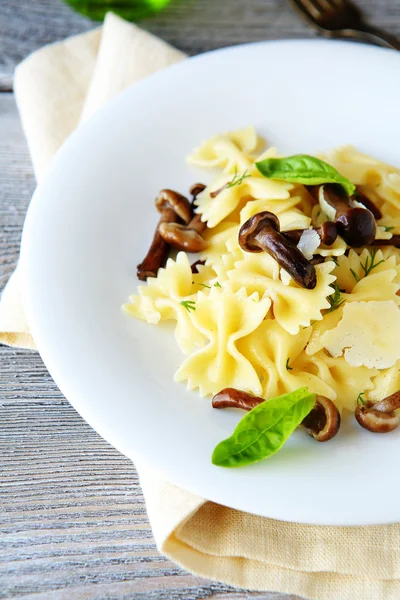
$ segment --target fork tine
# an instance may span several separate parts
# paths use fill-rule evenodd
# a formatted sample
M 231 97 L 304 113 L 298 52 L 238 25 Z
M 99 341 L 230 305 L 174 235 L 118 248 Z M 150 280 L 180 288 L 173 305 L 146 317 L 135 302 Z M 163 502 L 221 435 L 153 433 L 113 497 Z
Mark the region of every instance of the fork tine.
M 300 0 L 300 3 L 302 7 L 303 11 L 316 21 L 321 17 L 322 13 L 318 3 L 318 0 Z
M 334 6 L 335 0 L 307 0 L 314 5 L 316 12 L 317 10 L 320 16 L 325 15 L 327 14 L 325 13 L 330 13 L 336 9 L 335 4 Z

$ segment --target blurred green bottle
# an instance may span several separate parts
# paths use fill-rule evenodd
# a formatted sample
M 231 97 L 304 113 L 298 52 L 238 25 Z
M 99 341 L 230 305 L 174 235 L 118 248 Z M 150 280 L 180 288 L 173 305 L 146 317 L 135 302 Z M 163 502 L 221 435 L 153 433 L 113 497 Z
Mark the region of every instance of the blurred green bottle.
M 91 0 L 65 0 L 73 9 L 95 21 L 102 21 L 106 13 L 111 11 L 117 14 L 123 18 L 130 21 L 137 21 L 157 12 L 166 6 L 170 0 L 99 0 L 95 1 Z

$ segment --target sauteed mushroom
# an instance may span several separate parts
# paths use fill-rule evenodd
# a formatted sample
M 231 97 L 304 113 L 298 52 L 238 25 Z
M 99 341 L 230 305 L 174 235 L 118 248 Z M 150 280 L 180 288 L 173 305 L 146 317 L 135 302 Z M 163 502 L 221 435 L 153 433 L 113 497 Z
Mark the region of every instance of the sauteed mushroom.
M 265 401 L 264 398 L 254 396 L 243 391 L 233 388 L 225 388 L 212 398 L 212 406 L 217 409 L 230 407 L 234 408 L 238 408 L 249 411 L 256 406 Z
M 164 265 L 168 256 L 169 246 L 164 240 L 159 232 L 159 227 L 165 223 L 189 222 L 192 216 L 192 212 L 190 204 L 186 197 L 172 190 L 166 189 L 160 191 L 155 201 L 156 208 L 162 214 L 158 224 L 149 250 L 144 260 L 137 267 L 137 277 L 141 280 L 145 280 L 149 277 L 156 277 L 159 268 Z
M 336 435 L 340 427 L 341 420 L 339 411 L 333 402 L 324 396 L 318 395 L 316 397 L 316 404 L 309 414 L 303 419 L 302 425 L 310 436 L 314 437 L 315 441 L 324 442 L 330 440 Z
M 352 206 L 351 200 L 342 186 L 335 184 L 326 184 L 317 186 L 308 186 L 309 190 L 315 198 L 319 200 L 322 205 L 325 203 L 335 211 L 335 215 L 333 219 L 338 233 L 350 247 L 359 247 L 370 244 L 374 241 L 376 232 L 376 224 L 373 214 L 366 208 L 362 208 L 358 206 Z
M 206 223 L 201 220 L 201 215 L 196 214 L 193 218 L 186 226 L 178 223 L 170 223 L 164 222 L 159 225 L 159 232 L 162 238 L 172 247 L 176 249 L 194 253 L 203 251 L 207 247 L 207 243 L 201 235 L 207 226 Z
M 400 408 L 400 391 L 398 391 L 377 403 L 367 402 L 364 404 L 359 404 L 356 409 L 355 414 L 358 423 L 364 428 L 372 432 L 379 433 L 386 433 L 394 430 L 400 425 L 400 417 L 395 411 Z
M 258 252 L 265 251 L 271 255 L 278 263 L 282 268 L 286 270 L 297 283 L 304 288 L 309 289 L 314 289 L 317 282 L 315 267 L 308 261 L 294 244 L 280 233 L 280 226 L 278 217 L 271 212 L 265 211 L 255 215 L 246 221 L 239 231 L 239 243 L 242 249 L 248 252 Z
M 340 427 L 341 421 L 339 411 L 333 402 L 324 396 L 317 395 L 315 406 L 307 416 L 303 419 L 302 424 L 307 433 L 317 441 L 322 442 L 328 441 L 336 435 Z M 255 396 L 234 388 L 225 388 L 213 397 L 212 402 L 213 408 L 238 408 L 249 411 L 265 401 L 263 398 Z

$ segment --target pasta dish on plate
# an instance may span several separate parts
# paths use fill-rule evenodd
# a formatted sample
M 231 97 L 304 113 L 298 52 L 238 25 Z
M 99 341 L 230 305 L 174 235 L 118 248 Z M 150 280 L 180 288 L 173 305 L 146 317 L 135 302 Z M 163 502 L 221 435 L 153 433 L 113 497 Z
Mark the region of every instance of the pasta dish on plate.
M 362 427 L 374 432 L 390 432 L 400 424 L 396 411 L 400 406 L 400 170 L 365 155 L 348 145 L 319 156 L 299 155 L 283 158 L 274 147 L 267 148 L 252 126 L 214 137 L 198 146 L 188 158 L 190 164 L 219 172 L 210 185 L 194 184 L 190 191 L 191 199 L 173 190 L 162 190 L 156 199 L 159 221 L 150 250 L 138 268 L 138 277 L 145 282 L 122 308 L 129 315 L 155 325 L 167 319 L 175 322 L 175 339 L 184 356 L 174 378 L 202 396 L 212 396 L 215 409 L 230 406 L 249 410 L 231 437 L 218 445 L 213 454 L 213 463 L 222 466 L 240 466 L 274 454 L 300 424 L 318 441 L 326 441 L 337 435 L 341 419 L 353 413 Z

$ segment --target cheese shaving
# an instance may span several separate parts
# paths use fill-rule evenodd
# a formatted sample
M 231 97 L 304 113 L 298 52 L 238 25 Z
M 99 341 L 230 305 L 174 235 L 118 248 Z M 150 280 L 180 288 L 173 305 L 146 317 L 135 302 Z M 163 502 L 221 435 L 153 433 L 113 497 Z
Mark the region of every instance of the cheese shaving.
M 343 355 L 348 364 L 355 367 L 364 366 L 370 368 L 386 369 L 393 366 L 400 357 L 400 310 L 393 301 L 383 301 L 355 302 L 345 304 L 343 310 L 343 317 L 335 328 L 326 332 L 321 339 L 321 343 L 330 354 L 336 358 Z

